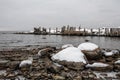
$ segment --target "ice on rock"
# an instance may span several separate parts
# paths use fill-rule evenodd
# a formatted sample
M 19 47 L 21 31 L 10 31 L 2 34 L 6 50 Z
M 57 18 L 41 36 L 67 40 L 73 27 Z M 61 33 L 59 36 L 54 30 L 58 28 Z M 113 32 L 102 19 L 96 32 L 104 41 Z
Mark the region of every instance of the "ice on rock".
M 115 53 L 111 52 L 105 52 L 104 55 L 107 56 L 111 56 Z
M 118 60 L 114 62 L 116 63 L 114 64 L 120 64 L 120 60 Z
M 56 54 L 52 56 L 52 60 L 58 60 L 62 61 L 65 60 L 69 62 L 82 62 L 86 64 L 86 61 L 85 56 L 78 48 L 74 47 L 69 47 L 67 48 L 66 48 Z
M 82 43 L 77 47 L 81 50 L 92 51 L 98 48 L 99 48 L 98 45 L 95 44 L 90 42 L 84 42 L 86 43 Z
M 107 52 L 105 50 L 104 55 L 107 56 L 111 56 L 115 54 L 119 54 L 119 51 L 115 50 L 111 50 L 113 51 Z
M 32 65 L 33 59 L 34 58 L 30 57 L 26 60 L 21 61 L 21 64 L 20 62 L 19 67 L 23 67 L 27 65 Z
M 98 62 L 97 64 L 97 62 L 92 64 L 87 64 L 86 67 L 106 67 L 110 65 L 107 64 Z
M 75 47 L 71 44 L 66 44 L 62 46 L 62 49 L 64 49 L 68 47 Z

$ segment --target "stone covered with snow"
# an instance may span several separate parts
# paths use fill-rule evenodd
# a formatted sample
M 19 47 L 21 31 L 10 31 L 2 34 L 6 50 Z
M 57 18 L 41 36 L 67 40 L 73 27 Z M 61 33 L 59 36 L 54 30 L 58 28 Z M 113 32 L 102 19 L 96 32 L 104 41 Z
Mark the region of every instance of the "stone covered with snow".
M 105 52 L 104 55 L 107 56 L 111 56 L 115 53 L 111 52 Z
M 104 51 L 104 53 L 103 53 L 106 57 L 110 57 L 111 56 L 116 57 L 114 56 L 118 57 L 120 54 L 118 50 L 110 50 L 112 51 L 107 52 L 109 51 Z
M 116 63 L 114 64 L 120 64 L 120 60 L 118 60 L 114 62 Z
M 51 53 L 54 51 L 54 48 L 50 47 L 51 48 L 47 47 L 49 48 L 45 48 L 38 51 L 38 55 L 39 57 L 43 57 L 48 56 L 49 58 L 50 54 Z
M 100 53 L 100 47 L 99 49 L 98 45 L 95 44 L 90 42 L 84 42 L 86 43 L 81 43 L 78 47 L 86 56 L 88 59 L 99 59 L 100 58 L 102 54 L 98 54 Z
M 81 50 L 92 51 L 98 48 L 99 48 L 98 45 L 95 44 L 90 42 L 84 42 L 86 43 L 82 43 L 77 47 Z
M 33 59 L 34 58 L 30 57 L 26 60 L 21 61 L 21 64 L 20 62 L 19 67 L 26 67 L 32 65 Z
M 113 67 L 112 65 L 111 67 L 111 65 L 99 62 L 97 62 L 92 64 L 88 64 L 87 63 L 86 68 L 89 68 L 96 71 L 112 71 Z
M 114 68 L 115 71 L 120 71 L 120 60 L 116 60 L 118 61 L 115 61 Z
M 65 49 L 64 49 L 56 54 L 52 56 L 52 60 L 54 60 L 65 61 L 63 60 L 70 62 L 82 62 L 86 64 L 87 63 L 85 57 L 85 56 L 78 48 L 74 47 L 69 47 Z
M 71 44 L 66 44 L 62 46 L 62 49 L 64 49 L 68 47 L 75 47 Z
M 86 67 L 105 67 L 110 66 L 108 64 L 100 63 L 99 61 L 99 63 L 87 64 Z

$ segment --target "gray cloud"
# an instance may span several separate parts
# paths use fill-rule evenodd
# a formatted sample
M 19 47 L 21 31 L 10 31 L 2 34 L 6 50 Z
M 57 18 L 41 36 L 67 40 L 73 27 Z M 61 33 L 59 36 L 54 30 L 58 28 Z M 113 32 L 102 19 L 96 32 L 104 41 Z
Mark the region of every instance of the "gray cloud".
M 61 27 L 61 26 L 70 24 L 72 26 L 79 26 L 80 24 L 84 26 L 82 27 L 95 27 L 114 26 L 118 26 L 120 25 L 119 20 L 120 22 L 120 8 L 119 10 L 120 4 L 120 0 L 0 0 L 0 30 L 30 30 L 34 27 L 42 26 L 51 27 Z

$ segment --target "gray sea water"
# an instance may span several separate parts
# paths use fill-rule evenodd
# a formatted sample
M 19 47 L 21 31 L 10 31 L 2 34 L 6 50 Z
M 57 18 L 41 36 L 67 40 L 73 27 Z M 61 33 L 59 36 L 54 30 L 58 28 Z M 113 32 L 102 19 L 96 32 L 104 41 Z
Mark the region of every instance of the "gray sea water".
M 118 49 L 120 49 L 120 37 L 103 37 L 87 36 L 68 36 L 52 35 L 36 35 L 28 34 L 30 35 L 26 34 L 11 34 L 11 32 L 0 32 L 0 50 L 3 49 L 21 48 L 36 48 L 46 46 L 51 46 L 60 47 L 64 44 L 73 44 L 74 46 L 78 46 L 80 43 L 85 42 L 86 38 L 87 39 L 94 43 L 98 45 L 102 48 Z

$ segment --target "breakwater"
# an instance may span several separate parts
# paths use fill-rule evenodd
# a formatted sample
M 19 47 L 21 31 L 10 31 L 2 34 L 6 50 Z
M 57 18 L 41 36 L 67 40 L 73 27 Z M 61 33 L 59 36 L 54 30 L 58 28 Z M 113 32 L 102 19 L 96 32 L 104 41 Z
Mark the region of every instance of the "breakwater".
M 30 34 L 45 35 L 62 35 L 77 36 L 104 36 L 115 37 L 119 37 L 120 35 L 120 28 L 115 27 L 117 28 L 104 28 L 106 27 L 102 28 L 91 28 L 87 29 L 87 28 L 76 27 L 72 27 L 68 25 L 69 26 L 64 26 L 60 28 L 56 28 L 54 29 L 50 28 L 46 28 L 42 27 L 34 28 L 34 31 L 32 32 L 21 32 L 17 34 Z

